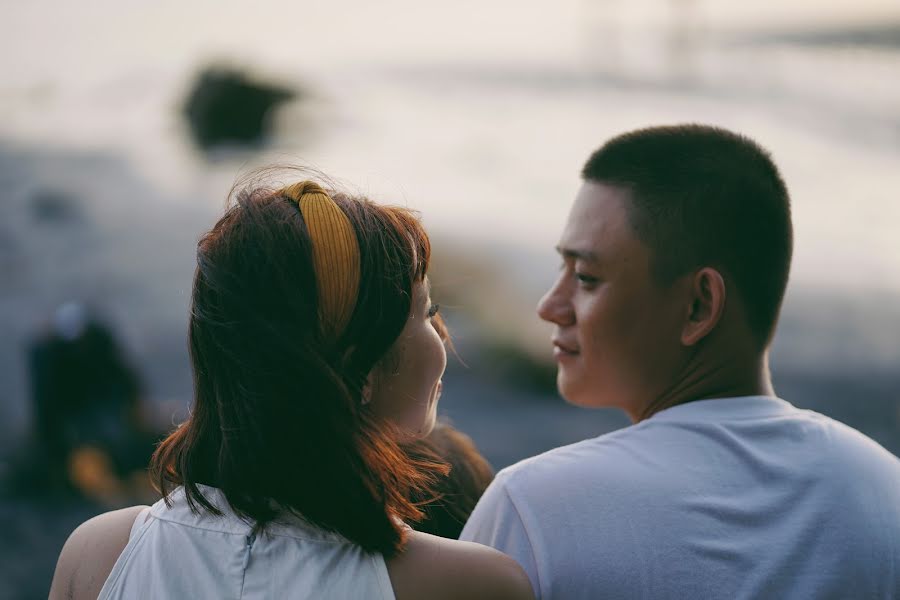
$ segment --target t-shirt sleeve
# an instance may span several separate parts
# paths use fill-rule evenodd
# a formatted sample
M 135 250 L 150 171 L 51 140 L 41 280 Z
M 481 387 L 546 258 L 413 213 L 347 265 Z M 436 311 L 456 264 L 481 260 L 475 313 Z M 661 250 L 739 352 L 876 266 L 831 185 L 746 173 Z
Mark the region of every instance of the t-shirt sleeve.
M 513 558 L 521 565 L 530 579 L 536 598 L 541 598 L 540 580 L 532 543 L 515 503 L 503 479 L 501 473 L 488 488 L 478 503 L 460 535 L 460 540 L 474 542 L 495 548 Z

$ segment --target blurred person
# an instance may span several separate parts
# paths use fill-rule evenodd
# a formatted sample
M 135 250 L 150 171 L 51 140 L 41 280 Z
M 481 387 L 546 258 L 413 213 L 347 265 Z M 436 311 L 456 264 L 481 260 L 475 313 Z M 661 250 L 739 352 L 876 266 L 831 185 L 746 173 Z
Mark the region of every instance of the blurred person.
M 191 416 L 158 447 L 151 464 L 152 475 L 164 498 L 151 507 L 138 506 L 101 515 L 76 528 L 60 554 L 50 598 L 283 598 L 532 598 L 527 578 L 515 562 L 493 549 L 412 531 L 405 523 L 423 516 L 409 498 L 422 492 L 447 466 L 433 460 L 410 458 L 399 444 L 428 433 L 433 426 L 446 359 L 426 276 L 430 253 L 429 240 L 418 219 L 408 210 L 382 206 L 305 181 L 279 188 L 254 179 L 199 244 L 189 323 L 189 343 L 194 379 L 194 404 Z
M 433 487 L 434 497 L 413 496 L 426 516 L 413 527 L 418 531 L 453 539 L 458 538 L 474 507 L 494 477 L 494 470 L 469 437 L 445 422 L 439 422 L 428 436 L 405 447 L 406 452 L 419 459 L 438 457 L 450 465 L 449 474 L 439 477 Z
M 153 451 L 156 436 L 142 415 L 140 377 L 125 356 L 110 328 L 99 320 L 80 302 L 67 302 L 56 310 L 47 330 L 33 340 L 28 349 L 28 368 L 31 387 L 33 414 L 32 442 L 17 466 L 14 476 L 18 491 L 75 490 L 90 498 L 112 504 L 132 496 L 132 480 L 146 479 L 146 465 Z
M 460 538 L 488 544 L 514 557 L 525 569 L 539 598 L 900 598 L 900 460 L 858 431 L 809 410 L 799 410 L 774 394 L 767 359 L 789 274 L 793 242 L 789 195 L 769 154 L 749 138 L 713 126 L 685 125 L 636 130 L 611 139 L 592 155 L 582 169 L 583 182 L 557 246 L 562 262 L 558 279 L 539 303 L 538 316 L 556 326 L 552 337 L 561 395 L 573 405 L 618 408 L 628 413 L 634 425 L 525 460 L 500 472 L 474 511 Z

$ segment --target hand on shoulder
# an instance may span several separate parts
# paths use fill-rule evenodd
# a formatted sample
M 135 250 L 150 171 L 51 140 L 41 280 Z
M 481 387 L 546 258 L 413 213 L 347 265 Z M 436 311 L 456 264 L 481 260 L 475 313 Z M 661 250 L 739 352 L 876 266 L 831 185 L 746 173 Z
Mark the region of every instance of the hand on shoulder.
M 60 554 L 49 594 L 49 600 L 67 600 L 96 599 L 115 563 L 127 544 L 132 526 L 139 513 L 146 506 L 133 506 L 99 515 L 87 521 L 74 530 L 66 542 Z
M 426 597 L 441 600 L 484 599 L 509 600 L 533 600 L 534 596 L 530 582 L 524 571 L 515 560 L 492 548 L 475 543 L 447 539 L 419 532 L 412 532 L 403 553 L 386 561 L 397 600 Z

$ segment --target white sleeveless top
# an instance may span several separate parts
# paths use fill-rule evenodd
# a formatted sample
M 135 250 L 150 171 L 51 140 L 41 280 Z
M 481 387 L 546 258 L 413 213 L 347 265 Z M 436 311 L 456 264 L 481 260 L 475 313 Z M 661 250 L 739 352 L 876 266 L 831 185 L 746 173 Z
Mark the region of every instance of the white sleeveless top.
M 113 568 L 99 595 L 99 599 L 176 599 L 199 598 L 356 599 L 391 600 L 395 598 L 383 556 L 369 553 L 337 534 L 326 532 L 294 516 L 287 516 L 269 525 L 263 533 L 254 535 L 250 524 L 236 516 L 219 489 L 199 485 L 204 496 L 224 514 L 221 518 L 207 513 L 195 514 L 189 509 L 183 488 L 171 493 L 172 508 L 167 507 L 162 500 L 141 512 L 133 525 L 129 541 Z

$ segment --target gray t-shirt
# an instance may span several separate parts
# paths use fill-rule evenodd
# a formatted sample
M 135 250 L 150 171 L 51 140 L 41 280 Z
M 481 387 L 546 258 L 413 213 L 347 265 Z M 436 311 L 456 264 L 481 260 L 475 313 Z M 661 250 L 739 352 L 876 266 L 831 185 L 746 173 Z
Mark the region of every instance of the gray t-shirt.
M 501 471 L 479 503 L 460 538 L 492 546 L 514 557 L 527 572 L 539 599 L 610 598 L 721 598 L 731 600 L 751 598 L 837 598 L 900 599 L 900 460 L 861 433 L 815 412 L 799 410 L 783 400 L 769 397 L 746 397 L 698 401 L 670 408 L 637 425 L 528 459 Z

